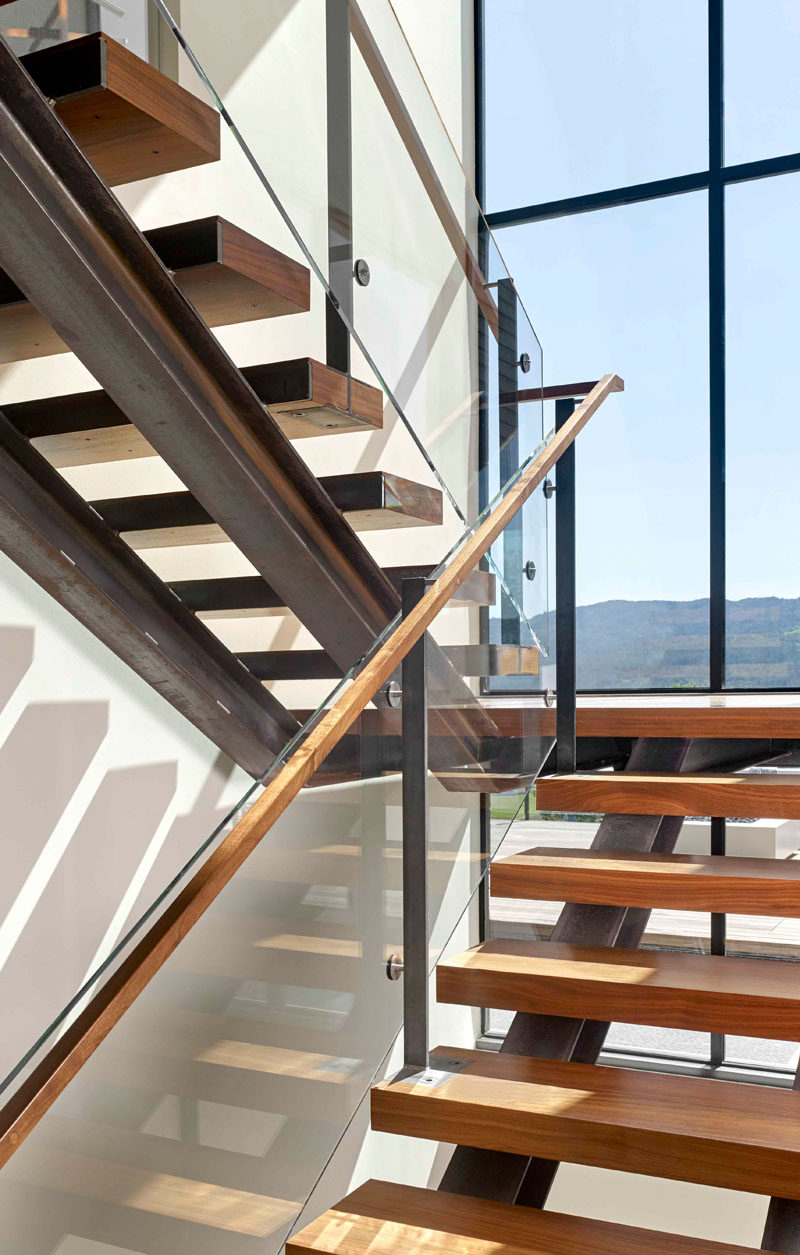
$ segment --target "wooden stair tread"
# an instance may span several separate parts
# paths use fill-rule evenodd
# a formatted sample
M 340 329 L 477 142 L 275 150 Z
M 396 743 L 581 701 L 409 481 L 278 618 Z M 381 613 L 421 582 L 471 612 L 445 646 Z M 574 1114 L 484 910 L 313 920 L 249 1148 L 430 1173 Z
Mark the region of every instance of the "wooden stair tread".
M 377 1255 L 386 1251 L 398 1255 L 494 1255 L 754 1255 L 749 1248 L 654 1231 L 406 1185 L 370 1180 L 288 1240 L 286 1255 Z
M 693 1077 L 689 1078 L 639 1071 L 445 1047 L 433 1054 L 430 1067 L 451 1072 L 447 1059 L 466 1066 L 435 1085 L 416 1084 L 413 1079 L 385 1081 L 372 1090 L 372 1125 L 378 1131 L 681 1180 L 800 1200 L 800 1092 Z
M 636 949 L 576 946 L 559 942 L 535 942 L 519 939 L 493 939 L 437 965 L 437 994 L 440 1002 L 559 1016 L 712 1032 L 733 1032 L 761 1038 L 800 1041 L 800 984 L 794 965 L 754 959 Z
M 165 266 L 173 272 L 177 284 L 208 325 L 212 327 L 308 311 L 310 307 L 310 273 L 307 268 L 219 216 L 213 216 L 145 231 L 144 235 Z M 68 351 L 66 344 L 4 272 L 0 272 L 0 362 L 11 362 Z
M 441 646 L 443 653 L 449 658 L 459 675 L 467 677 L 538 673 L 539 654 L 536 648 L 505 645 L 451 646 Z M 302 650 L 247 651 L 236 656 L 259 678 L 267 681 L 305 679 L 338 679 L 344 673 L 324 651 L 317 649 Z
M 181 86 L 104 33 L 95 33 L 22 56 L 20 60 L 45 95 L 53 101 L 56 113 L 99 174 L 113 186 L 218 160 L 220 156 L 220 117 L 216 109 Z
M 266 614 L 287 611 L 285 601 L 259 576 L 236 577 L 174 581 L 169 586 L 190 609 L 208 618 Z M 495 597 L 495 576 L 489 572 L 473 571 L 462 584 L 451 604 L 472 605 L 493 604 Z M 383 568 L 384 574 L 399 592 L 404 577 L 434 571 L 434 567 L 407 566 Z
M 132 547 L 139 549 L 200 543 L 212 543 L 227 540 L 225 533 L 189 491 L 181 491 L 113 498 L 92 502 L 93 506 L 109 526 L 121 533 Z M 321 477 L 319 482 L 356 530 L 372 530 L 380 526 L 388 527 L 442 522 L 442 497 L 440 492 L 380 471 Z
M 442 782 L 449 792 L 480 793 L 497 793 L 526 791 L 536 778 L 531 774 L 497 771 L 492 769 L 491 764 L 487 764 L 483 770 L 477 767 L 468 767 L 443 771 L 434 771 L 435 777 Z
M 597 852 L 590 850 L 536 848 L 495 861 L 491 871 L 491 894 L 496 897 L 681 910 L 689 910 L 800 918 L 800 860 L 746 857 L 622 852 Z
M 797 694 L 783 693 L 670 694 L 664 695 L 631 693 L 623 695 L 578 695 L 576 725 L 578 737 L 630 737 L 765 738 L 800 739 L 800 699 Z M 518 736 L 536 723 L 540 735 L 556 735 L 556 707 L 545 707 L 541 699 L 530 698 L 512 703 L 498 696 L 485 703 L 501 723 L 505 735 Z
M 690 774 L 614 772 L 587 772 L 542 777 L 537 784 L 537 805 L 540 810 L 616 814 L 633 814 L 703 816 L 726 818 L 756 817 L 800 818 L 800 773 L 729 774 L 719 773 Z
M 322 434 L 379 429 L 382 425 L 382 393 L 377 388 L 352 379 L 348 399 L 348 377 L 311 359 L 300 359 L 242 368 L 242 373 L 288 438 L 303 438 Z M 58 468 L 153 456 L 157 452 L 104 390 L 94 390 L 4 405 L 4 415 Z

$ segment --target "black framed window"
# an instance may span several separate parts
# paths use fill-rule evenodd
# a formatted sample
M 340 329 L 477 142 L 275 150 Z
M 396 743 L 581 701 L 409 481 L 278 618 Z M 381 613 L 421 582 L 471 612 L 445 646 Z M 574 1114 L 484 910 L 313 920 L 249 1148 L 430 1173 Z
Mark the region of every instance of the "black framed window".
M 546 386 L 620 373 L 627 387 L 586 430 L 576 453 L 577 501 L 578 687 L 584 691 L 800 690 L 800 522 L 796 486 L 800 479 L 800 436 L 795 411 L 800 255 L 796 226 L 800 201 L 800 7 L 785 0 L 712 0 L 643 5 L 636 0 L 476 0 L 478 71 L 478 183 L 501 251 L 523 295 L 543 345 Z M 797 1044 L 615 1024 L 606 1045 L 617 1061 L 640 1055 L 677 1070 L 723 1069 L 723 1074 L 788 1084 L 797 1062 Z M 800 962 L 795 921 L 654 910 L 643 945 Z M 786 858 L 800 847 L 800 833 L 793 821 L 697 819 L 686 821 L 678 850 Z M 593 816 L 538 817 L 529 801 L 509 833 L 505 853 L 541 845 L 589 846 L 594 832 Z M 492 900 L 489 925 L 495 935 L 548 937 L 558 904 Z M 492 803 L 497 824 L 507 823 L 519 800 L 501 796 Z M 504 1032 L 504 1013 L 489 1012 L 489 1031 Z
M 494 0 L 480 5 L 479 183 L 500 248 L 523 294 L 544 347 L 545 383 L 565 383 L 614 369 L 626 379 L 626 389 L 584 439 L 578 454 L 578 686 L 583 690 L 790 689 L 800 688 L 800 590 L 793 491 L 800 469 L 800 446 L 792 414 L 798 250 L 792 229 L 800 188 L 800 82 L 793 70 L 800 52 L 800 9 L 778 0 L 754 7 L 743 0 L 672 0 L 666 5 L 641 5 L 638 0 Z

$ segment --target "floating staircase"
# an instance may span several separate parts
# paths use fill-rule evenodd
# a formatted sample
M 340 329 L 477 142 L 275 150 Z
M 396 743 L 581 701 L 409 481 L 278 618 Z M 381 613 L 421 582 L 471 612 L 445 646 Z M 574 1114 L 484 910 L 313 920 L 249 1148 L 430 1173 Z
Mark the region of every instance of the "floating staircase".
M 92 500 L 92 547 L 111 550 L 118 535 L 131 551 L 232 540 L 259 573 L 246 578 L 176 580 L 164 601 L 210 620 L 206 635 L 194 633 L 190 669 L 205 673 L 201 642 L 215 631 L 214 618 L 277 612 L 295 615 L 321 644 L 313 656 L 252 653 L 253 679 L 283 676 L 337 678 L 355 662 L 397 609 L 400 578 L 418 567 L 381 570 L 351 532 L 441 525 L 444 499 L 440 490 L 382 470 L 314 477 L 288 442 L 323 435 L 377 431 L 383 424 L 382 390 L 309 357 L 244 366 L 229 382 L 239 404 L 260 403 L 239 426 L 201 384 L 204 403 L 222 423 L 222 438 L 237 458 L 251 482 L 268 475 L 277 511 L 295 529 L 295 557 L 308 564 L 297 569 L 266 514 L 245 504 L 212 452 L 205 456 L 176 413 L 141 381 L 141 396 L 148 396 L 147 424 L 133 422 L 115 389 L 102 388 L 3 405 L 7 480 L 18 479 L 22 461 L 31 482 L 47 480 L 49 512 L 69 510 L 73 533 L 83 506 L 69 486 L 47 477 L 47 467 L 65 471 L 145 458 L 165 460 L 179 479 L 203 489 Z M 25 68 L 102 181 L 115 186 L 219 160 L 220 120 L 218 112 L 101 32 L 22 57 Z M 140 264 L 137 275 L 162 301 L 172 280 L 192 309 L 174 308 L 184 338 L 195 314 L 206 328 L 291 316 L 311 309 L 311 282 L 308 268 L 218 215 L 134 233 L 146 240 L 163 269 L 157 274 Z M 118 595 L 97 616 L 82 589 L 69 589 L 79 577 L 75 554 L 61 532 L 37 529 L 37 563 L 25 568 L 42 582 L 47 551 L 47 584 L 124 657 L 147 679 L 156 675 L 148 653 L 163 654 L 168 633 L 149 622 L 136 625 L 135 646 L 119 628 Z M 94 356 L 84 357 L 85 335 L 50 317 L 47 302 L 33 303 L 10 275 L 0 272 L 0 362 L 20 362 L 74 349 L 92 370 Z M 175 685 L 176 670 L 162 691 L 248 770 L 263 770 L 280 734 L 268 738 L 263 759 L 226 727 L 232 703 L 209 692 L 204 709 Z M 86 166 L 79 180 L 106 232 L 132 232 Z M 465 605 L 494 596 L 492 577 L 478 572 L 463 595 Z M 298 724 L 273 698 L 266 713 L 290 735 Z M 61 179 L 75 175 L 75 151 L 60 153 L 53 167 Z M 217 641 L 212 647 L 236 676 L 244 663 Z M 323 607 L 332 583 L 343 611 L 341 621 Z M 220 369 L 216 347 L 198 355 L 205 369 Z M 139 588 L 159 580 L 135 567 Z M 116 580 L 132 580 L 134 569 L 127 560 Z M 175 662 L 185 670 L 190 657 L 183 647 Z M 317 556 L 308 565 L 310 529 Z M 17 432 L 29 444 L 27 454 L 15 441 Z M 54 551 L 62 571 L 50 571 Z M 136 252 L 132 238 L 120 251 Z M 281 579 L 271 578 L 279 558 Z M 252 704 L 252 689 L 241 700 Z
M 601 812 L 606 818 L 591 850 L 536 848 L 494 861 L 490 889 L 495 897 L 566 902 L 553 942 L 495 938 L 439 961 L 436 974 L 438 1002 L 515 1012 L 514 1027 L 500 1053 L 442 1046 L 432 1054 L 428 1072 L 403 1071 L 372 1090 L 372 1128 L 381 1132 L 454 1144 L 458 1149 L 438 1192 L 370 1181 L 302 1230 L 287 1244 L 288 1255 L 356 1255 L 372 1248 L 488 1253 L 499 1248 L 542 1255 L 611 1250 L 703 1251 L 707 1244 L 696 1239 L 626 1229 L 540 1210 L 558 1162 L 566 1162 L 767 1195 L 784 1200 L 773 1224 L 792 1224 L 800 1194 L 800 1092 L 594 1064 L 609 1021 L 800 1042 L 800 990 L 794 965 L 726 956 L 649 950 L 622 944 L 596 944 L 593 938 L 618 936 L 625 921 L 641 930 L 650 908 L 800 917 L 800 865 L 795 861 L 677 854 L 651 847 L 661 820 L 686 816 L 796 815 L 800 777 L 789 772 L 646 772 L 627 770 L 540 776 L 536 804 L 542 810 Z M 631 739 L 642 747 L 633 759 L 679 752 L 645 747 L 691 745 L 713 764 L 798 735 L 798 706 L 751 695 L 730 700 L 637 698 L 585 699 L 578 707 L 578 735 L 590 740 Z M 538 712 L 497 699 L 487 705 L 501 734 L 519 738 Z M 537 1208 L 508 1205 L 513 1199 L 538 1202 Z M 542 727 L 554 712 L 538 710 Z

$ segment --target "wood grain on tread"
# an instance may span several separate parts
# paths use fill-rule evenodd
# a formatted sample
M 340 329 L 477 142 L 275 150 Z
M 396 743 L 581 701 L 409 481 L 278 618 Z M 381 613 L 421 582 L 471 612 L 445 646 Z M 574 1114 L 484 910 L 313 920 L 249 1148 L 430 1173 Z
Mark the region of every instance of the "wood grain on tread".
M 491 872 L 491 895 L 498 897 L 594 904 L 735 913 L 762 916 L 800 917 L 800 862 L 794 860 L 721 856 L 619 852 L 595 852 L 590 850 L 538 848 L 494 862 Z
M 101 177 L 113 186 L 218 160 L 220 156 L 220 116 L 216 110 L 107 35 L 96 33 L 21 57 L 22 63 L 46 95 L 55 101 L 54 110 Z
M 375 1130 L 519 1154 L 800 1199 L 800 1092 L 735 1083 L 444 1047 L 432 1057 L 431 1067 L 437 1068 L 437 1057 L 466 1061 L 468 1066 L 434 1087 L 403 1081 L 385 1081 L 372 1090 L 372 1125 Z
M 780 1040 L 800 1040 L 800 969 L 789 963 L 765 963 L 761 960 L 637 949 L 585 947 L 553 942 L 534 942 L 518 939 L 493 939 L 437 965 L 437 994 L 440 1002 L 567 1017 L 752 1036 Z
M 308 311 L 310 307 L 310 273 L 305 267 L 217 215 L 142 232 L 165 266 L 172 271 L 175 282 L 210 328 Z M 4 273 L 0 273 L 0 362 L 8 362 L 66 352 L 68 346 Z
M 371 1179 L 287 1241 L 286 1255 L 413 1255 L 533 1255 L 753 1255 L 752 1249 L 562 1214 Z
M 97 389 L 60 396 L 49 397 L 2 406 L 5 415 L 57 468 L 156 456 L 156 451 L 105 391 Z M 304 438 L 318 435 L 379 428 L 382 424 L 382 395 L 379 390 L 353 379 L 348 411 L 347 376 L 308 359 L 297 360 L 242 368 L 242 373 L 288 439 Z
M 800 773 L 752 774 L 707 773 L 695 775 L 597 772 L 558 776 L 542 777 L 537 784 L 537 806 L 542 810 L 615 814 L 636 814 L 738 818 L 800 818 Z
M 675 737 L 722 738 L 800 738 L 800 698 L 795 694 L 701 694 L 661 695 L 633 694 L 602 696 L 580 695 L 577 700 L 577 735 L 588 737 Z M 547 708 L 541 698 L 527 698 L 510 705 L 498 697 L 487 702 L 506 736 L 523 735 L 536 719 L 540 735 L 554 735 L 556 728 L 556 707 Z

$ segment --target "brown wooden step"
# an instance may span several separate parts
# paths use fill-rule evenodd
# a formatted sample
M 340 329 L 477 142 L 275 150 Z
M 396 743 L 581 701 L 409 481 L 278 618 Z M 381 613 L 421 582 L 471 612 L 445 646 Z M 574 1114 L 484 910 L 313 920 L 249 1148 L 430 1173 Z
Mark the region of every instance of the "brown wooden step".
M 437 965 L 437 994 L 440 1002 L 559 1016 L 721 1033 L 733 1033 L 778 1040 L 800 1040 L 800 982 L 792 964 L 768 963 L 753 959 L 635 949 L 591 947 L 516 939 L 493 939 Z
M 536 779 L 533 775 L 496 770 L 488 763 L 482 767 L 467 767 L 445 771 L 437 771 L 433 773 L 450 792 L 479 793 L 488 793 L 495 794 L 508 792 L 517 793 L 526 791 Z
M 577 736 L 582 737 L 682 737 L 740 739 L 800 739 L 800 703 L 795 693 L 757 694 L 744 693 L 659 695 L 631 693 L 624 695 L 594 696 L 580 695 L 577 700 Z M 498 698 L 491 703 L 493 712 L 508 736 L 525 735 L 520 729 L 538 719 L 541 735 L 556 735 L 556 707 L 547 708 L 540 699 L 528 699 L 525 703 L 505 704 Z
M 491 871 L 491 892 L 494 897 L 725 913 L 800 918 L 800 862 L 794 860 L 721 856 L 619 852 L 597 852 L 590 850 L 538 848 L 495 861 Z
M 446 1073 L 439 1084 L 420 1084 L 411 1079 L 382 1082 L 372 1090 L 372 1125 L 375 1130 L 511 1153 L 688 1181 L 800 1200 L 800 1092 L 693 1077 L 689 1078 L 638 1071 L 444 1047 L 432 1056 L 431 1067 Z
M 307 357 L 295 360 L 241 368 L 242 373 L 288 438 L 301 438 L 323 434 L 379 429 L 382 425 L 382 394 L 379 389 L 353 379 L 348 390 L 348 377 Z M 125 415 L 104 390 L 93 390 L 61 396 L 45 398 L 2 406 L 5 416 L 58 468 L 153 456 L 157 453 L 144 436 L 127 420 Z
M 188 490 L 140 496 L 112 498 L 93 502 L 93 507 L 113 530 L 120 532 L 133 548 L 140 549 L 224 541 L 227 537 L 224 532 Z M 441 522 L 442 497 L 439 491 L 378 471 L 345 476 L 321 477 L 319 482 L 356 530 L 374 530 L 380 527 L 406 526 Z
M 54 110 L 100 175 L 112 186 L 218 160 L 220 156 L 220 116 L 216 109 L 182 87 L 104 33 L 96 33 L 21 56 L 22 63 L 46 97 L 54 102 Z
M 450 659 L 459 675 L 465 677 L 538 673 L 539 653 L 535 648 L 504 645 L 482 645 L 460 646 L 442 646 L 442 653 Z M 310 679 L 339 679 L 344 673 L 323 650 L 305 650 L 278 650 L 245 652 L 237 655 L 247 668 L 264 681 Z
M 259 575 L 227 578 L 174 581 L 169 586 L 190 609 L 208 618 L 243 617 L 286 611 L 285 602 Z M 476 570 L 469 575 L 452 599 L 450 604 L 471 605 L 493 604 L 495 599 L 495 577 L 492 573 Z M 404 578 L 433 571 L 434 566 L 384 567 L 384 574 L 399 592 Z
M 221 217 L 215 216 L 153 229 L 143 233 L 165 266 L 174 272 L 175 281 L 209 326 L 219 326 L 307 311 L 310 307 L 310 273 L 305 267 Z M 68 351 L 64 342 L 4 272 L 0 272 L 0 362 L 16 361 Z
M 539 810 L 612 814 L 637 814 L 687 816 L 709 816 L 723 818 L 800 818 L 800 774 L 786 772 L 742 774 L 705 773 L 696 775 L 599 772 L 543 777 L 537 782 L 537 806 Z
M 753 1255 L 752 1248 L 742 1247 L 465 1196 L 371 1179 L 288 1240 L 285 1255 L 423 1255 L 528 1255 Z

